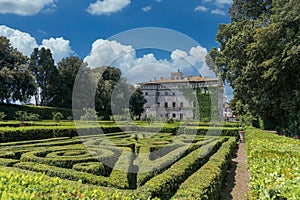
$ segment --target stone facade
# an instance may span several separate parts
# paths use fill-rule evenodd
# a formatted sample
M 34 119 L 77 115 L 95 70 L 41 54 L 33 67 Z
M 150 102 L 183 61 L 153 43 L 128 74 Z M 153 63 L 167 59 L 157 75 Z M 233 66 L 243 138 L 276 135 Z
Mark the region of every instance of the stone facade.
M 147 117 L 156 118 L 166 119 L 171 118 L 179 120 L 186 119 L 195 119 L 196 101 L 196 95 L 195 88 L 199 88 L 201 92 L 207 92 L 207 88 L 214 87 L 218 87 L 218 106 L 220 113 L 221 118 L 223 115 L 224 88 L 223 85 L 220 85 L 218 79 L 214 78 L 204 78 L 200 76 L 192 76 L 184 77 L 183 72 L 177 71 L 179 72 L 172 72 L 170 78 L 164 78 L 162 77 L 158 80 L 151 80 L 148 82 L 138 83 L 138 84 L 143 92 L 147 102 L 144 107 L 145 107 L 145 112 L 143 113 L 143 117 Z

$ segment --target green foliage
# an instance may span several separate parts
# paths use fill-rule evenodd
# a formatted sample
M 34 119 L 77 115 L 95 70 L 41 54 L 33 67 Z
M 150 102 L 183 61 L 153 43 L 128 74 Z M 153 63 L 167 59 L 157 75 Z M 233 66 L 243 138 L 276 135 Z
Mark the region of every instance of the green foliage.
M 58 86 L 57 88 L 57 83 L 58 71 L 54 63 L 54 59 L 52 58 L 52 54 L 50 50 L 43 47 L 41 49 L 35 48 L 32 53 L 30 59 L 29 64 L 29 68 L 31 71 L 39 88 L 41 89 L 41 92 L 36 91 L 35 95 L 35 99 L 36 105 L 40 105 L 44 106 L 46 105 L 50 105 L 53 98 L 55 98 L 57 90 L 59 90 Z
M 30 121 L 39 121 L 40 119 L 40 115 L 39 114 L 31 113 L 28 115 L 27 116 L 27 120 Z
M 97 119 L 97 114 L 95 110 L 96 109 L 90 108 L 85 108 L 83 109 L 84 111 L 84 116 L 83 114 L 80 118 L 80 120 L 89 121 L 93 121 L 97 120 L 96 117 Z
M 39 119 L 52 119 L 52 112 L 60 112 L 65 116 L 72 116 L 72 110 L 70 109 L 59 108 L 51 107 L 40 106 L 22 105 L 4 104 L 0 104 L 0 109 L 1 111 L 6 113 L 7 114 L 6 119 L 9 120 L 15 119 L 15 115 L 16 111 L 25 111 L 28 113 L 37 114 L 39 115 Z
M 58 112 L 53 112 L 52 115 L 52 119 L 57 122 L 60 122 L 64 117 L 62 113 Z
M 137 116 L 139 121 L 141 117 L 141 115 L 144 111 L 144 105 L 147 101 L 144 96 L 142 90 L 139 88 L 137 88 L 133 93 L 131 97 L 130 96 L 129 104 L 129 108 L 132 115 Z
M 16 49 L 11 46 L 9 41 L 6 37 L 0 36 L 0 69 L 0 103 L 8 103 L 12 101 L 28 102 L 31 96 L 35 93 L 36 89 L 36 85 L 34 81 L 34 78 L 28 68 L 27 63 L 27 57 L 20 52 Z
M 250 183 L 251 193 L 251 199 L 300 199 L 300 181 L 299 183 L 300 171 L 299 167 L 300 165 L 300 142 L 296 140 L 257 129 L 247 129 L 246 134 L 246 145 L 249 168 L 251 175 Z
M 2 199 L 31 199 L 35 200 L 42 199 L 55 199 L 59 200 L 66 199 L 113 199 L 117 200 L 122 199 L 131 200 L 136 199 L 135 195 L 131 195 L 120 191 L 112 190 L 102 187 L 97 186 L 93 187 L 84 185 L 81 180 L 76 182 L 70 181 L 66 181 L 57 177 L 53 178 L 40 173 L 24 173 L 24 171 L 16 170 L 8 172 L 8 168 L 0 167 L 0 191 Z
M 6 116 L 6 114 L 4 112 L 0 112 L 0 121 L 2 121 Z
M 17 120 L 18 120 L 23 123 L 26 119 L 27 121 L 27 112 L 25 111 L 16 111 L 15 115 L 16 119 Z
M 219 199 L 219 196 L 224 178 L 226 174 L 227 169 L 231 161 L 232 156 L 237 146 L 235 138 L 231 138 L 226 142 L 225 142 L 215 154 L 210 157 L 208 162 L 205 164 L 197 171 L 189 177 L 186 181 L 182 183 L 172 199 L 186 199 L 190 200 L 195 199 Z
M 62 59 L 57 65 L 58 71 L 57 83 L 58 81 L 58 89 L 56 90 L 56 94 L 54 98 L 51 102 L 50 105 L 60 107 L 72 109 L 72 96 L 74 83 L 78 72 L 81 66 L 82 67 L 86 67 L 84 66 L 83 65 L 83 61 L 79 58 L 75 56 L 70 57 Z
M 220 52 L 216 48 L 211 50 L 210 55 L 216 65 L 215 71 L 221 72 L 223 79 L 226 79 L 234 89 L 234 98 L 232 104 L 234 110 L 236 102 L 249 106 L 250 113 L 254 116 L 263 119 L 266 128 L 274 128 L 277 126 L 285 127 L 294 122 L 290 120 L 292 115 L 299 114 L 300 97 L 299 93 L 300 89 L 300 84 L 299 84 L 300 76 L 298 72 L 299 60 L 299 46 L 300 42 L 299 33 L 300 19 L 298 14 L 300 11 L 300 5 L 298 0 L 283 1 L 279 0 L 267 0 L 261 1 L 251 0 L 247 1 L 241 0 L 234 0 L 230 11 L 231 19 L 231 23 L 227 24 L 221 24 L 216 38 L 220 45 Z M 236 114 L 241 115 L 237 109 Z

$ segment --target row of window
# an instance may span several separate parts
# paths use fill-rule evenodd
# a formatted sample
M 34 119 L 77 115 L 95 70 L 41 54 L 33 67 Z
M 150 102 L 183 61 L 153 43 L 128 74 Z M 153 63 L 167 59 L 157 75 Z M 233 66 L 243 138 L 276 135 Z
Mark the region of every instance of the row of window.
M 170 95 L 171 95 L 175 96 L 175 92 L 169 92 L 171 93 L 168 92 L 163 93 L 167 96 Z M 159 92 L 157 92 L 158 97 L 160 95 L 162 94 Z M 149 95 L 148 94 L 148 92 L 145 92 L 145 96 Z
M 170 118 L 169 113 L 165 113 L 165 118 L 169 118 L 169 116 Z M 179 115 L 180 120 L 181 119 L 183 119 L 183 115 L 181 112 Z M 176 118 L 176 113 L 172 113 L 172 118 Z
M 169 107 L 169 102 L 164 102 L 164 107 L 167 107 L 165 108 Z M 171 106 L 172 105 L 171 107 L 174 107 L 172 108 L 176 107 L 176 102 L 172 102 Z M 184 106 L 183 102 L 180 102 L 180 107 L 183 107 Z M 156 103 L 159 105 L 157 106 L 160 106 L 160 102 Z

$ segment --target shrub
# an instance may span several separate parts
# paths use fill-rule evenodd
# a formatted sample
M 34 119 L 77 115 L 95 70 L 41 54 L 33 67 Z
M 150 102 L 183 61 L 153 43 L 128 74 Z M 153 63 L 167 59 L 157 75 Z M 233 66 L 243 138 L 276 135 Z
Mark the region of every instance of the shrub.
M 27 121 L 27 112 L 25 111 L 16 111 L 15 116 L 16 120 L 19 120 L 22 124 L 26 119 Z
M 95 109 L 91 108 L 84 108 L 84 113 L 80 118 L 80 120 L 89 121 L 93 121 L 97 120 L 97 111 L 96 113 Z
M 6 116 L 7 115 L 3 112 L 0 112 L 0 121 L 4 119 Z
M 27 118 L 26 116 L 27 120 L 32 121 L 39 121 L 40 120 L 40 116 L 41 115 L 32 113 L 28 115 L 27 114 Z
M 58 112 L 53 112 L 52 115 L 52 119 L 57 122 L 60 122 L 64 117 L 62 113 Z

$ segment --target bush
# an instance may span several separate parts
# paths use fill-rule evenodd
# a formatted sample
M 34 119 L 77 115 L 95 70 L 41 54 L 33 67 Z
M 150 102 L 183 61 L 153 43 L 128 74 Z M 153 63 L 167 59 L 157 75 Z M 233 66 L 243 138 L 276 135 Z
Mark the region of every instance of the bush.
M 15 116 L 16 120 L 18 120 L 23 123 L 26 119 L 27 121 L 27 112 L 25 111 L 16 111 Z
M 4 112 L 0 112 L 0 121 L 2 121 L 6 116 L 6 114 Z
M 40 121 L 40 116 L 41 115 L 32 113 L 28 115 L 27 116 L 27 120 L 30 121 Z
M 53 112 L 52 115 L 52 119 L 57 122 L 60 122 L 64 117 L 62 113 L 58 112 Z
M 95 109 L 91 108 L 84 108 L 84 113 L 80 118 L 80 120 L 89 121 L 93 121 L 97 120 L 97 111 L 96 113 Z

